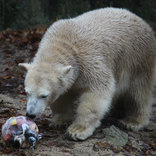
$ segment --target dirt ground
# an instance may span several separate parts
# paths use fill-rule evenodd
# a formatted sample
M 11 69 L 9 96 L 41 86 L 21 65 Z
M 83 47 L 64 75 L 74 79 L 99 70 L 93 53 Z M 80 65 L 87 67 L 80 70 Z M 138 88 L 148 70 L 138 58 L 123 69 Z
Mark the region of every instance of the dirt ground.
M 107 119 L 102 121 L 102 126 L 95 131 L 94 135 L 85 141 L 81 141 L 77 142 L 68 140 L 65 137 L 65 129 L 54 129 L 49 127 L 49 120 L 51 117 L 49 107 L 41 118 L 36 120 L 36 122 L 43 137 L 37 144 L 34 151 L 30 149 L 16 149 L 5 146 L 1 137 L 0 140 L 0 155 L 21 156 L 62 156 L 66 155 L 85 156 L 95 156 L 100 155 L 107 156 L 111 155 L 112 156 L 129 156 L 134 155 L 141 156 L 148 155 L 146 156 L 156 155 L 156 104 L 153 104 L 152 115 L 149 126 L 143 130 L 138 132 L 134 132 L 122 130 L 128 134 L 128 141 L 125 146 L 117 147 L 110 143 L 106 141 L 102 130 L 107 127 L 109 127 L 116 123 L 111 119 Z M 37 48 L 40 38 L 44 32 L 37 32 L 36 29 L 34 34 L 30 32 L 21 32 L 22 35 L 19 36 L 20 32 L 8 33 L 0 35 L 0 127 L 5 121 L 5 120 L 12 116 L 25 115 L 26 101 L 26 97 L 23 84 L 24 80 L 24 71 L 18 67 L 18 63 L 23 62 L 29 62 L 33 57 Z

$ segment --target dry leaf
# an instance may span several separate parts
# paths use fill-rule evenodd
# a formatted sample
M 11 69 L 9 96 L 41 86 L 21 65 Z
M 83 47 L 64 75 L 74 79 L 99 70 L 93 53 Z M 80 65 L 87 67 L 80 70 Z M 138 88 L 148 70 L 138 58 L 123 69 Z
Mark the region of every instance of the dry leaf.
M 26 101 L 26 99 L 23 99 L 19 101 L 22 103 L 25 103 Z
M 155 146 L 156 146 L 156 143 L 153 143 L 150 145 Z
M 8 79 L 12 76 L 7 75 L 2 77 L 4 79 Z

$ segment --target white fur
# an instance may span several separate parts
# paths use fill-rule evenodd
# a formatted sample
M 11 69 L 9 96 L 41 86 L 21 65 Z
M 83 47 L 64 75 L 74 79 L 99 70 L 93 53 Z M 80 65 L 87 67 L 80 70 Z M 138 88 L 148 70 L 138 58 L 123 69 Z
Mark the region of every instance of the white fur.
M 41 116 L 39 115 L 43 114 L 44 111 L 46 107 L 45 103 L 46 103 L 44 100 L 44 99 L 36 97 L 37 96 L 31 96 L 27 98 L 27 112 L 29 112 L 29 114 L 35 114 L 37 116 Z
M 29 95 L 27 107 L 27 112 L 36 115 L 41 115 L 47 105 L 50 105 L 54 116 L 53 123 L 56 125 L 61 123 L 66 122 L 66 119 L 71 119 L 73 122 L 67 130 L 67 134 L 75 140 L 83 140 L 89 137 L 100 124 L 101 118 L 109 111 L 111 107 L 117 106 L 116 101 L 121 96 L 125 101 L 124 105 L 126 105 L 120 109 L 127 107 L 127 115 L 121 122 L 123 123 L 129 128 L 137 130 L 145 126 L 148 121 L 150 116 L 152 92 L 154 83 L 155 59 L 155 51 L 156 53 L 154 33 L 149 25 L 140 18 L 132 13 L 124 9 L 106 8 L 85 13 L 75 18 L 62 20 L 56 22 L 51 26 L 48 29 L 43 37 L 35 57 L 31 64 L 19 64 L 28 70 L 25 81 L 25 88 Z M 46 94 L 47 98 L 40 98 Z

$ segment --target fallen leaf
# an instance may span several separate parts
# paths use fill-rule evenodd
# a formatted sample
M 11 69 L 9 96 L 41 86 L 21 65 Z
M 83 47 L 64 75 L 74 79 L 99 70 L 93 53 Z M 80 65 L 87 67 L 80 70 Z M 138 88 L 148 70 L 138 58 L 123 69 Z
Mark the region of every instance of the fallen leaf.
M 26 99 L 23 99 L 19 101 L 22 103 L 25 103 L 26 101 Z
M 2 77 L 3 79 L 7 79 L 11 78 L 11 76 L 7 75 Z
M 155 146 L 156 146 L 156 143 L 153 143 L 150 145 Z

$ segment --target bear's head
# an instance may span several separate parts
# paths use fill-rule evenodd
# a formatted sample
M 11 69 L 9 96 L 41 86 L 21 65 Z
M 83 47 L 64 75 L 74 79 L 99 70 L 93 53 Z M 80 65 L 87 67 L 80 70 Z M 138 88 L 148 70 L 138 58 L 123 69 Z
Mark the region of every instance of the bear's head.
M 40 64 L 38 65 L 25 63 L 21 63 L 18 65 L 24 67 L 27 71 L 27 73 L 25 79 L 25 90 L 27 94 L 27 116 L 31 117 L 32 118 L 39 116 L 43 113 L 47 105 L 50 105 L 55 102 L 58 97 L 62 94 L 71 86 L 73 78 L 73 70 L 72 66 L 68 65 L 69 66 L 65 66 L 61 64 L 56 65 Z

